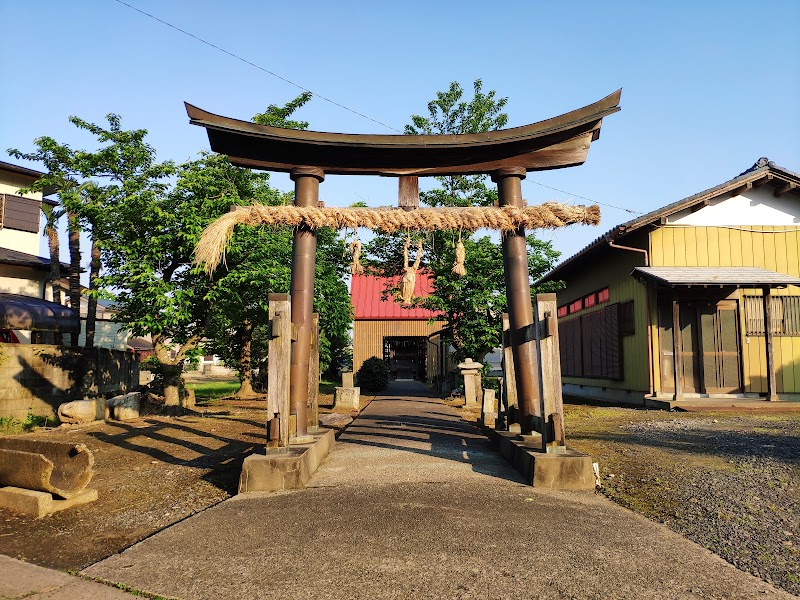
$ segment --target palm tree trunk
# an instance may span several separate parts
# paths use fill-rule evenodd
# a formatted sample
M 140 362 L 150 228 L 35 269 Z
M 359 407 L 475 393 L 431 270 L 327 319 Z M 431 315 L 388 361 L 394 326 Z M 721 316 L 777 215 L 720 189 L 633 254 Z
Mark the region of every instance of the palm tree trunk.
M 60 243 L 58 231 L 55 223 L 48 223 L 45 228 L 45 233 L 48 239 L 50 258 L 50 280 L 53 302 L 61 305 L 61 291 L 59 281 L 61 277 L 60 260 Z M 56 331 L 54 334 L 54 343 L 57 345 L 63 345 L 63 335 L 61 331 Z
M 97 307 L 97 298 L 93 293 L 88 299 L 85 346 L 87 348 L 93 348 L 95 338 Z M 101 254 L 99 245 L 96 241 L 93 235 L 91 249 L 90 278 L 89 289 L 96 290 L 96 279 L 99 275 L 101 267 Z
M 80 241 L 80 226 L 78 217 L 72 213 L 68 213 L 69 234 L 68 241 L 70 256 L 69 291 L 70 304 L 73 311 L 80 320 L 80 278 L 81 264 Z M 71 346 L 77 347 L 79 344 L 79 332 L 73 332 L 71 335 Z

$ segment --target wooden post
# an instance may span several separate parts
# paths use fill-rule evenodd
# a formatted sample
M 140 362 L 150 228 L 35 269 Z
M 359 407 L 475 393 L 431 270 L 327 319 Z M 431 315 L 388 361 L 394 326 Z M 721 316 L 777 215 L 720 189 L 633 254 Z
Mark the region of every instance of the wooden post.
M 773 320 L 772 313 L 771 288 L 765 286 L 762 291 L 762 296 L 764 320 L 766 355 L 767 401 L 778 401 L 776 378 L 774 352 L 774 335 L 772 325 Z
M 411 210 L 419 208 L 420 203 L 419 196 L 419 191 L 418 176 L 413 176 L 407 175 L 399 177 L 398 190 L 398 207 L 404 210 Z
M 507 430 L 511 423 L 511 415 L 518 413 L 516 382 L 513 357 L 510 340 L 510 328 L 508 314 L 503 312 L 502 319 L 502 324 L 503 330 L 502 335 L 503 357 L 503 391 L 501 403 L 505 413 L 505 423 Z
M 308 391 L 309 405 L 309 411 L 308 426 L 309 432 L 317 432 L 319 424 L 319 318 L 319 313 L 313 313 L 312 320 L 312 340 L 309 373 L 309 387 Z
M 292 326 L 291 317 L 291 300 L 289 294 L 269 294 L 270 339 L 268 345 L 268 386 L 267 390 L 268 430 L 273 434 L 278 432 L 278 440 L 270 439 L 268 445 L 275 446 L 287 447 L 289 442 L 290 408 L 290 383 L 291 339 Z M 276 429 L 274 419 L 278 419 L 278 426 Z
M 673 298 L 672 304 L 673 320 L 673 339 L 674 387 L 674 400 L 679 401 L 683 400 L 682 380 L 683 374 L 682 338 L 681 334 L 680 315 L 680 307 L 676 298 Z
M 542 451 L 552 453 L 566 452 L 563 418 L 563 405 L 559 343 L 557 323 L 557 303 L 556 294 L 537 294 L 535 310 L 537 347 L 540 372 L 540 388 L 542 420 Z

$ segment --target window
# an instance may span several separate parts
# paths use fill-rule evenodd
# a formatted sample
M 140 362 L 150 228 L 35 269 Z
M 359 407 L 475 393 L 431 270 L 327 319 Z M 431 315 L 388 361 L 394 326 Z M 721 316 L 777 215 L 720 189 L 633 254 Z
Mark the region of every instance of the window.
M 568 312 L 568 307 L 567 305 L 563 305 L 559 307 L 558 308 L 557 315 L 558 317 L 562 317 L 567 316 Z
M 609 301 L 610 297 L 610 295 L 609 288 L 604 288 L 597 293 L 598 299 L 598 303 L 604 303 Z
M 619 312 L 619 325 L 620 335 L 625 336 L 635 334 L 635 325 L 634 306 L 633 299 L 629 301 L 617 304 Z
M 623 380 L 622 339 L 620 331 L 618 303 L 599 310 L 593 311 L 576 318 L 559 322 L 559 343 L 562 375 L 578 377 L 589 377 L 601 379 Z
M 584 306 L 585 308 L 589 308 L 595 306 L 597 303 L 597 295 L 595 292 L 584 297 Z
M 774 336 L 800 336 L 800 296 L 771 296 L 772 332 Z M 763 296 L 744 296 L 746 335 L 751 336 L 765 336 L 763 301 Z
M 39 233 L 39 227 L 40 201 L 34 199 L 8 194 L 0 194 L 0 228 L 6 228 L 35 233 Z
M 572 302 L 569 306 L 569 314 L 573 314 L 582 310 L 583 306 L 583 302 L 582 298 Z

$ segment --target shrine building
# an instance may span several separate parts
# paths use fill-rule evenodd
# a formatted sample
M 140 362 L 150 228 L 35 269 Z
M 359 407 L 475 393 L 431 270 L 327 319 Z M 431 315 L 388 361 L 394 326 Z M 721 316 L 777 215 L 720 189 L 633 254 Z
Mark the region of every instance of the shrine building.
M 443 328 L 446 324 L 441 313 L 418 307 L 405 308 L 385 291 L 396 286 L 399 278 L 387 278 L 361 274 L 352 276 L 351 289 L 351 299 L 354 309 L 353 354 L 353 371 L 357 371 L 366 360 L 374 356 L 385 360 L 391 369 L 393 379 L 416 379 L 422 381 L 427 379 L 431 364 L 437 357 L 428 351 L 429 337 Z M 414 296 L 425 299 L 432 291 L 433 282 L 428 272 L 420 271 L 416 278 Z

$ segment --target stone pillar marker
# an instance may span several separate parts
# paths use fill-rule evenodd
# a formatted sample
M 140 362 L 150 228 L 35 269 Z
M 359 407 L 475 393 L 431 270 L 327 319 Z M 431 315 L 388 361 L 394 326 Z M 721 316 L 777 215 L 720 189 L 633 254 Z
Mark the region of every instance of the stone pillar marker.
M 354 387 L 354 373 L 351 371 L 342 372 L 342 387 L 349 388 Z
M 496 397 L 496 393 L 494 389 L 485 389 L 483 392 L 482 419 L 483 426 L 493 429 L 495 428 L 498 416 L 498 402 Z
M 481 397 L 481 376 L 480 371 L 483 365 L 474 361 L 468 357 L 465 361 L 457 365 L 464 380 L 464 390 L 465 402 L 467 406 L 473 406 L 478 404 Z

